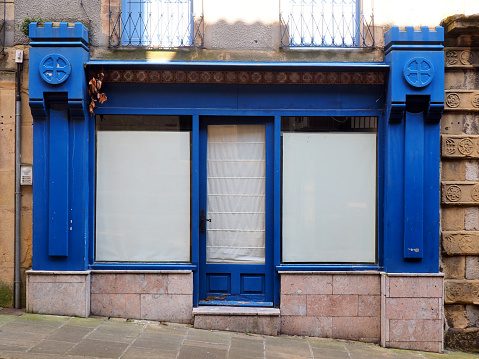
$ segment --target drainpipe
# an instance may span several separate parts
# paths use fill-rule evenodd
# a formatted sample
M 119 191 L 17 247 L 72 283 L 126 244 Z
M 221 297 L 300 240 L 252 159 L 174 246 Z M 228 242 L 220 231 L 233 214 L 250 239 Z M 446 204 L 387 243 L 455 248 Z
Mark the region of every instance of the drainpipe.
M 16 99 L 15 116 L 15 223 L 14 246 L 14 309 L 21 309 L 21 243 L 20 231 L 21 217 L 21 151 L 21 78 L 23 63 L 23 50 L 17 50 L 16 53 L 15 60 L 17 67 L 16 74 L 16 83 L 15 87 L 16 91 L 15 101 Z

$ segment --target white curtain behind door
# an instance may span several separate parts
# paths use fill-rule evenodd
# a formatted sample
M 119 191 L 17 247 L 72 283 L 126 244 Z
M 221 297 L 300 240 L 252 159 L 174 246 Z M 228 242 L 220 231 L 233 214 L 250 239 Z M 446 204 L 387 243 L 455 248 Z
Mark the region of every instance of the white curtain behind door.
M 209 125 L 208 130 L 207 157 L 207 214 L 211 221 L 207 223 L 207 262 L 212 263 L 242 263 L 257 264 L 265 262 L 265 125 Z

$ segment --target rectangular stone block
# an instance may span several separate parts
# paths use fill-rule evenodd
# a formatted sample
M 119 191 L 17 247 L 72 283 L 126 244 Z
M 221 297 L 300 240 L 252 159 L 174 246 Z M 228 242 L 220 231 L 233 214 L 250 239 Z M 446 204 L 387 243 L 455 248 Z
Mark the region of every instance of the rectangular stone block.
M 479 280 L 445 280 L 445 304 L 479 304 Z
M 445 96 L 444 110 L 462 110 L 477 111 L 479 107 L 479 102 L 475 99 L 479 97 L 479 91 L 461 90 L 454 89 L 452 90 L 445 90 Z
M 413 342 L 407 341 L 405 342 L 387 342 L 385 347 L 393 348 L 409 350 L 424 351 L 438 353 L 443 353 L 443 343 L 441 342 L 430 341 L 418 342 Z
M 365 317 L 381 317 L 381 299 L 379 295 L 375 296 L 376 295 L 361 295 L 358 297 L 359 303 L 358 312 L 358 316 Z
M 168 294 L 184 294 L 193 295 L 193 274 L 190 272 L 183 274 L 168 274 Z
M 306 295 L 297 295 L 281 294 L 281 302 L 280 306 L 282 315 L 297 316 L 306 316 L 307 312 L 306 307 Z
M 93 315 L 110 317 L 125 318 L 141 319 L 140 300 L 140 294 L 95 294 L 91 293 L 91 314 Z
M 373 295 L 380 295 L 380 275 L 368 275 L 352 274 L 350 275 L 333 275 L 333 294 L 350 294 Z
M 389 336 L 389 342 L 426 342 L 430 341 L 437 342 L 441 342 L 443 337 L 443 320 L 389 320 L 390 335 Z
M 441 213 L 441 221 L 442 229 L 446 231 L 450 231 L 465 230 L 465 209 L 462 207 L 446 207 L 448 206 L 442 208 Z
M 194 320 L 194 327 L 199 329 L 218 330 L 241 332 L 247 332 L 268 335 L 277 335 L 279 331 L 280 320 L 278 316 L 241 315 L 243 316 L 234 315 L 230 316 L 226 315 L 195 315 Z
M 318 274 L 287 274 L 281 273 L 281 293 L 288 294 L 332 294 L 332 275 Z
M 332 338 L 356 340 L 370 342 L 379 342 L 380 338 L 380 317 L 332 317 Z
M 321 317 L 305 316 L 301 317 L 297 316 L 290 316 L 281 314 L 281 326 L 280 330 L 281 334 L 292 335 L 312 336 L 316 337 L 327 338 L 332 338 L 332 317 Z
M 140 294 L 144 293 L 157 294 L 167 293 L 168 289 L 168 276 L 165 274 L 140 274 L 120 273 L 116 274 L 94 273 L 92 276 L 92 284 L 91 291 L 92 293 L 127 294 Z
M 443 308 L 439 306 L 439 302 L 437 298 L 386 298 L 386 319 L 404 319 L 408 320 L 419 319 L 440 319 L 440 312 Z
M 443 278 L 440 276 L 430 276 L 425 277 L 413 276 L 409 277 L 403 276 L 389 276 L 389 297 L 431 297 L 442 298 L 443 294 Z
M 443 254 L 441 259 L 442 265 L 442 270 L 445 274 L 445 279 L 465 279 L 465 256 L 459 255 L 454 256 L 450 256 Z
M 479 182 L 469 181 L 442 181 L 442 203 L 450 205 L 479 205 Z
M 358 315 L 358 310 L 359 306 L 358 295 L 307 295 L 307 316 L 330 316 L 353 317 Z
M 465 161 L 461 161 L 444 159 L 441 162 L 442 169 L 441 172 L 441 180 L 446 181 L 465 181 L 466 177 Z
M 441 150 L 442 157 L 449 158 L 473 158 L 475 159 L 479 158 L 479 136 L 467 135 L 441 135 Z M 454 179 L 458 181 L 458 178 Z
M 88 271 L 83 275 L 65 275 L 63 279 L 61 274 L 32 274 L 33 271 L 26 271 L 26 296 L 27 312 L 42 314 L 48 314 L 72 316 L 87 317 L 90 315 L 90 275 Z
M 477 256 L 467 256 L 466 259 L 466 279 L 479 279 L 479 257 Z
M 465 123 L 462 114 L 451 112 L 445 111 L 441 119 L 441 134 L 451 134 L 460 135 L 465 133 Z
M 0 209 L 7 209 L 14 208 L 15 202 L 15 194 L 14 196 L 15 188 L 15 174 L 13 170 L 8 170 L 4 171 L 0 171 L 0 188 L 2 189 L 0 192 Z
M 446 305 L 444 308 L 445 312 L 445 316 L 447 321 L 448 326 L 451 328 L 460 328 L 462 329 L 468 327 L 468 320 L 465 307 L 464 305 Z M 471 326 L 474 326 L 474 323 L 471 323 Z
M 182 323 L 192 323 L 193 295 L 181 295 L 159 294 L 141 294 L 141 312 L 140 319 L 146 319 L 164 321 Z

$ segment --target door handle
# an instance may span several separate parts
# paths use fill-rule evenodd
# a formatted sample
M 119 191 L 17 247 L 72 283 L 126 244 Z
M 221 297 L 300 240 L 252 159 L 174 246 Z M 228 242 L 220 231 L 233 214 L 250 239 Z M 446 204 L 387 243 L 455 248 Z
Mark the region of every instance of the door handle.
M 200 215 L 200 226 L 201 234 L 205 234 L 206 230 L 206 222 L 211 222 L 211 219 L 207 219 L 205 215 L 205 210 L 201 210 Z

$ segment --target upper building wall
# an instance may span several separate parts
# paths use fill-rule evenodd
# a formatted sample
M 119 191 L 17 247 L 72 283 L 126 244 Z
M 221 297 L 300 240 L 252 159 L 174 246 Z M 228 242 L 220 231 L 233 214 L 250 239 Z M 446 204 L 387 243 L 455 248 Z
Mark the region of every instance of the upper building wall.
M 59 1 L 51 0 L 17 0 L 15 4 L 15 22 L 21 24 L 26 17 L 41 18 L 45 21 L 83 22 L 90 30 L 91 58 L 153 59 L 158 60 L 263 61 L 383 61 L 382 48 L 384 44 L 383 33 L 392 26 L 438 26 L 443 18 L 456 14 L 470 14 L 475 11 L 479 12 L 476 0 L 461 0 L 457 1 L 443 0 L 404 0 L 399 2 L 395 0 L 362 0 L 361 9 L 367 22 L 371 20 L 371 14 L 374 14 L 374 46 L 363 50 L 337 49 L 331 52 L 308 48 L 297 50 L 281 49 L 281 38 L 280 15 L 284 10 L 288 0 L 248 0 L 238 1 L 210 0 L 194 1 L 192 12 L 195 16 L 195 30 L 200 29 L 202 35 L 202 50 L 182 50 L 147 51 L 133 47 L 126 51 L 109 48 L 109 36 L 115 26 L 115 18 L 112 22 L 109 13 L 118 15 L 123 0 L 85 0 L 73 3 L 65 2 L 65 6 L 59 6 Z M 28 44 L 28 38 L 16 27 L 15 32 L 15 43 Z

